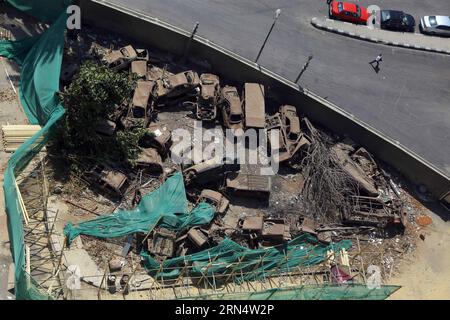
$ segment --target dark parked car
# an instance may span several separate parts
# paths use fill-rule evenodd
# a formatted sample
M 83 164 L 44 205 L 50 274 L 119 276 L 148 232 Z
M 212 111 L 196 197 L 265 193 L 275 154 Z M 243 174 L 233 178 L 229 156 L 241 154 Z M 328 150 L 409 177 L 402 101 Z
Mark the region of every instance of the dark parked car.
M 411 15 L 407 14 L 402 11 L 392 10 L 380 10 L 381 18 L 381 22 L 380 20 L 381 29 L 406 32 L 414 32 L 415 28 L 415 20 Z

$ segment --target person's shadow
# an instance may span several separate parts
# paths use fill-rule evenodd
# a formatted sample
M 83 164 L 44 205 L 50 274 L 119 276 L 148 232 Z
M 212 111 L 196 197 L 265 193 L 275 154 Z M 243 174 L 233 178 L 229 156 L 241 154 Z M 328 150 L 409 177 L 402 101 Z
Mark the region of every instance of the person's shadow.
M 376 73 L 378 74 L 380 70 L 379 65 L 379 63 L 373 62 L 371 63 L 369 63 Z M 375 63 L 375 67 L 374 65 Z

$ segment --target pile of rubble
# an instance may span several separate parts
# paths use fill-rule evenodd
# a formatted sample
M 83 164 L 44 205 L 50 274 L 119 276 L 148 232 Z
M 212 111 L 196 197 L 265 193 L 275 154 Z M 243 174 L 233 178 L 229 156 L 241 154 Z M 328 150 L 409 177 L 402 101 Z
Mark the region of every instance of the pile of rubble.
M 237 197 L 243 197 L 255 202 L 270 203 L 273 190 L 273 177 L 257 174 L 247 167 L 236 163 L 218 163 L 212 159 L 181 168 L 191 205 L 204 201 L 211 204 L 216 210 L 216 216 L 210 224 L 177 233 L 158 226 L 154 227 L 146 234 L 136 234 L 134 240 L 128 243 L 127 250 L 146 250 L 160 262 L 168 258 L 194 253 L 215 245 L 227 237 L 250 248 L 259 248 L 284 243 L 303 233 L 312 234 L 325 244 L 357 233 L 370 239 L 375 230 L 397 227 L 401 230 L 407 223 L 407 212 L 400 189 L 365 149 L 339 139 L 332 139 L 326 149 L 331 154 L 333 170 L 337 168 L 351 185 L 350 191 L 336 190 L 346 201 L 334 215 L 332 220 L 322 220 L 307 210 L 299 212 L 286 212 L 287 208 L 275 215 L 263 209 L 248 215 L 243 215 L 244 207 L 232 204 Z M 119 72 L 131 72 L 139 78 L 130 105 L 119 106 L 111 117 L 100 122 L 96 129 L 98 134 L 113 135 L 119 130 L 141 126 L 145 127 L 148 133 L 139 143 L 142 151 L 132 172 L 100 164 L 88 169 L 82 177 L 91 184 L 119 198 L 119 204 L 128 201 L 128 206 L 136 205 L 143 196 L 152 191 L 179 167 L 171 162 L 169 157 L 172 144 L 171 128 L 158 120 L 158 113 L 167 112 L 171 106 L 194 111 L 193 116 L 207 125 L 219 123 L 226 129 L 265 129 L 269 143 L 272 131 L 278 131 L 280 151 L 279 162 L 290 170 L 292 176 L 303 180 L 303 171 L 311 151 L 317 143 L 318 131 L 308 119 L 299 117 L 295 106 L 281 105 L 278 111 L 269 115 L 266 106 L 266 89 L 261 83 L 243 83 L 241 95 L 236 86 L 222 85 L 219 76 L 209 73 L 199 74 L 191 70 L 174 74 L 152 62 L 148 51 L 128 45 L 115 50 L 98 50 L 91 58 L 100 57 L 102 63 Z M 60 78 L 63 84 L 68 84 L 79 68 L 77 64 L 65 64 Z M 289 196 L 302 206 L 307 200 L 303 190 L 299 188 Z M 228 219 L 231 205 L 237 216 L 237 221 Z M 110 268 L 115 270 L 119 268 L 116 264 Z

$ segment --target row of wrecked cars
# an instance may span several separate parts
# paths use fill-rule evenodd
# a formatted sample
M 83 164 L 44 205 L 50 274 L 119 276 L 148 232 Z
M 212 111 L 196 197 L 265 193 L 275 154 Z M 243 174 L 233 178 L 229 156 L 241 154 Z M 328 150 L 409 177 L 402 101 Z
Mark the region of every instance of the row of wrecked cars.
M 149 132 L 139 143 L 142 151 L 136 162 L 136 168 L 158 174 L 163 173 L 163 159 L 168 156 L 172 143 L 170 130 L 163 124 L 153 121 L 155 110 L 164 106 L 179 105 L 194 107 L 196 119 L 212 122 L 221 118 L 224 127 L 231 129 L 265 129 L 270 140 L 272 129 L 279 132 L 280 162 L 287 162 L 298 156 L 303 157 L 314 143 L 313 133 L 316 129 L 307 118 L 300 119 L 294 106 L 282 105 L 274 115 L 266 116 L 264 85 L 246 82 L 240 95 L 236 87 L 226 85 L 221 87 L 218 75 L 206 73 L 199 75 L 193 71 L 185 71 L 174 75 L 150 64 L 148 51 L 127 46 L 104 55 L 103 62 L 117 71 L 129 68 L 139 79 L 130 105 L 117 107 L 117 112 L 96 127 L 98 134 L 113 135 L 118 127 L 130 128 L 141 124 Z M 354 209 L 342 213 L 342 224 L 382 227 L 392 224 L 403 224 L 404 218 L 403 204 L 399 197 L 391 197 L 380 191 L 387 186 L 377 164 L 365 149 L 339 143 L 332 147 L 338 163 L 358 187 L 360 195 L 351 197 Z M 205 201 L 215 206 L 218 218 L 224 216 L 229 205 L 229 195 L 268 199 L 272 190 L 272 177 L 243 172 L 240 165 L 235 163 L 223 163 L 207 160 L 183 169 L 185 184 L 200 190 L 193 202 Z M 294 233 L 305 232 L 313 234 L 323 241 L 330 242 L 330 233 L 322 232 L 312 219 L 300 217 L 297 225 L 288 225 L 283 218 L 268 218 L 261 215 L 241 219 L 236 227 L 239 234 L 245 238 L 251 248 L 289 241 Z M 218 238 L 223 237 L 225 228 L 221 223 L 221 219 L 214 219 L 212 225 L 193 228 L 181 235 L 162 228 L 156 228 L 152 237 L 147 239 L 148 250 L 160 259 L 182 255 L 218 242 Z M 129 183 L 127 175 L 122 172 L 103 165 L 97 165 L 84 175 L 88 181 L 120 197 L 124 195 Z M 213 184 L 218 189 L 204 187 Z
M 280 151 L 279 162 L 289 161 L 298 151 L 306 152 L 313 141 L 307 133 L 313 126 L 306 117 L 300 121 L 295 107 L 287 105 L 281 106 L 279 112 L 272 116 L 266 118 L 265 97 L 265 89 L 263 85 L 255 83 L 245 83 L 241 98 L 236 87 L 226 85 L 221 88 L 219 77 L 208 73 L 199 75 L 192 70 L 173 75 L 160 68 L 150 65 L 148 51 L 143 49 L 134 49 L 131 45 L 107 53 L 102 59 L 103 63 L 118 71 L 128 69 L 139 77 L 130 105 L 118 106 L 116 111 L 107 119 L 99 120 L 95 129 L 98 134 L 112 136 L 119 128 L 132 128 L 136 126 L 146 127 L 147 134 L 139 142 L 142 151 L 136 162 L 136 168 L 161 174 L 163 159 L 169 154 L 172 143 L 170 130 L 159 122 L 153 121 L 155 109 L 171 105 L 195 106 L 197 119 L 204 121 L 216 121 L 220 116 L 226 129 L 266 129 L 270 142 L 270 131 L 278 131 Z M 99 165 L 88 173 L 89 178 L 95 180 L 109 190 L 119 195 L 123 193 L 123 189 L 126 185 L 125 176 L 111 172 Z M 266 197 L 270 192 L 270 184 L 267 178 L 243 175 L 227 179 L 231 188 L 234 184 L 238 190 L 243 185 L 264 186 L 254 194 Z M 206 161 L 187 170 L 187 180 L 192 180 L 192 174 L 198 176 L 211 174 L 211 170 L 224 171 L 223 165 L 216 165 L 211 162 Z M 62 77 L 66 82 L 68 70 L 63 69 Z M 252 192 L 252 186 L 247 186 L 248 190 Z

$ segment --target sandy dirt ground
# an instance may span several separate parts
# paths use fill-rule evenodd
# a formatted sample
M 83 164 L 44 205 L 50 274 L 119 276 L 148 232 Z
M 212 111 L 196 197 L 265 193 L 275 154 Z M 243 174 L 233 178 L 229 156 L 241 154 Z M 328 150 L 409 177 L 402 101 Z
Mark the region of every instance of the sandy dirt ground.
M 408 260 L 403 261 L 400 267 L 399 275 L 390 280 L 391 284 L 401 285 L 403 287 L 389 298 L 395 300 L 414 299 L 412 300 L 450 299 L 450 221 L 445 221 L 435 214 L 430 214 L 433 220 L 432 224 L 424 228 L 419 232 L 425 236 L 423 241 L 419 240 L 416 250 Z

